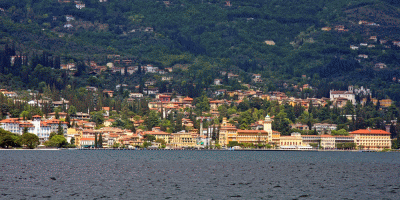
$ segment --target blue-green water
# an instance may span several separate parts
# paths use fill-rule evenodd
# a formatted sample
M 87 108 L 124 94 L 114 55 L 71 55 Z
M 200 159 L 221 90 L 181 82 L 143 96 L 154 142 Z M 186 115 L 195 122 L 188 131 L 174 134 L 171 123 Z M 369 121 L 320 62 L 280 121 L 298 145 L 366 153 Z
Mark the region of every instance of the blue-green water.
M 16 151 L 0 151 L 0 199 L 40 199 L 44 198 L 59 199 L 214 199 L 361 199 L 400 199 L 400 153 L 322 152 L 278 151 L 145 151 L 116 151 L 112 150 L 104 151 Z

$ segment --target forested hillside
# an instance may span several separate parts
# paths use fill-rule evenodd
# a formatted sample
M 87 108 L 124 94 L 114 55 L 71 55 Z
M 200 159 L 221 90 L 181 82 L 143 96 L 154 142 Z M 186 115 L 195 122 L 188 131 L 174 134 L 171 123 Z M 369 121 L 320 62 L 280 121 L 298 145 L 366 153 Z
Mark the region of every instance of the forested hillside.
M 399 47 L 395 42 L 400 40 L 400 19 L 399 2 L 391 0 L 335 0 L 234 0 L 230 1 L 214 0 L 180 0 L 166 1 L 144 0 L 84 0 L 80 1 L 52 0 L 1 0 L 0 5 L 0 36 L 4 51 L 2 55 L 2 85 L 6 87 L 32 89 L 42 89 L 45 84 L 61 90 L 67 87 L 77 88 L 89 85 L 107 89 L 113 88 L 118 84 L 127 84 L 133 91 L 135 86 L 156 77 L 139 74 L 126 75 L 114 74 L 108 71 L 93 76 L 84 64 L 93 61 L 103 65 L 111 61 L 106 55 L 120 55 L 122 59 L 130 59 L 134 61 L 133 65 L 151 64 L 162 69 L 184 65 L 190 70 L 175 71 L 173 82 L 164 90 L 169 91 L 173 88 L 183 94 L 196 97 L 212 85 L 214 79 L 226 77 L 215 71 L 226 71 L 240 75 L 239 81 L 225 81 L 224 87 L 228 89 L 241 89 L 240 83 L 251 83 L 252 73 L 261 74 L 263 81 L 254 85 L 265 91 L 280 90 L 293 95 L 297 95 L 291 86 L 309 84 L 316 89 L 304 96 L 327 97 L 330 89 L 343 89 L 350 85 L 363 85 L 372 89 L 375 97 L 400 101 L 400 86 L 397 80 L 400 76 L 399 69 L 400 60 Z M 67 72 L 58 70 L 60 65 L 72 61 L 80 65 L 79 72 L 69 76 Z M 17 61 L 17 66 L 10 65 L 5 55 L 26 55 L 27 63 Z M 385 68 L 377 68 L 376 63 L 385 63 Z M 351 50 L 350 45 L 356 46 L 358 50 Z M 376 40 L 371 40 L 371 36 L 377 36 Z

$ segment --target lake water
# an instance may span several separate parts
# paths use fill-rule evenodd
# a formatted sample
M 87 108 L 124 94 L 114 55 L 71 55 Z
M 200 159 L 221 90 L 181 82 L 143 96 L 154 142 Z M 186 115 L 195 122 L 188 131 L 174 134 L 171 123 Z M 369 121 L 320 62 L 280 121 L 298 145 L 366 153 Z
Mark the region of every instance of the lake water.
M 400 199 L 400 153 L 325 152 L 275 151 L 151 151 L 147 150 L 135 151 L 117 151 L 113 150 L 95 151 L 80 151 L 76 150 L 54 151 L 28 151 L 16 150 L 12 151 L 0 151 L 0 199 L 40 199 L 44 198 L 59 199 L 215 199 Z

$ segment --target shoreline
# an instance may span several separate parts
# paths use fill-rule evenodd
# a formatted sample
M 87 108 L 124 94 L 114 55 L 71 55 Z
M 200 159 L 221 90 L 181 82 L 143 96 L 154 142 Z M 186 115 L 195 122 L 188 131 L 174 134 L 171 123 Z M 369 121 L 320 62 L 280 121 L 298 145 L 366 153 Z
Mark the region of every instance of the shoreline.
M 114 150 L 125 151 L 254 151 L 252 152 L 261 151 L 291 151 L 312 152 L 363 152 L 400 152 L 400 150 L 379 151 L 377 150 L 322 150 L 314 149 L 310 150 L 290 149 L 240 149 L 236 150 L 222 149 L 115 149 L 111 148 L 95 149 L 78 148 L 64 149 L 60 148 L 60 149 L 56 148 L 30 149 L 6 149 L 0 148 L 0 151 L 52 151 L 69 150 L 100 151 Z

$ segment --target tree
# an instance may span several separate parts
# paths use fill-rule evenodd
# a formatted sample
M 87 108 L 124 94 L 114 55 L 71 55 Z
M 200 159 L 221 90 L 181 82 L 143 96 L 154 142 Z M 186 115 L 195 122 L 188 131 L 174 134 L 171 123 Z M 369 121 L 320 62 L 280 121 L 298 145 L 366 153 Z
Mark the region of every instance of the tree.
M 136 132 L 136 126 L 135 128 L 134 124 L 130 123 L 126 128 L 132 131 L 133 134 L 137 133 Z
M 198 110 L 199 114 L 200 114 L 205 111 L 209 111 L 210 109 L 209 100 L 204 91 L 202 95 L 202 96 L 197 99 L 196 109 Z
M 396 138 L 397 135 L 396 128 L 393 123 L 391 123 L 390 128 L 391 138 Z
M 147 141 L 152 141 L 156 140 L 156 137 L 154 135 L 146 134 L 143 136 L 146 140 Z
M 26 132 L 25 134 L 24 132 L 21 138 L 22 140 L 22 144 L 26 145 L 29 149 L 34 149 L 39 143 L 39 137 L 37 135 L 30 133 Z
M 0 133 L 3 135 L 0 138 L 0 146 L 4 148 L 4 147 L 7 148 L 12 147 L 16 147 L 20 146 L 20 137 L 7 131 L 3 131 L 6 133 Z
M 57 108 L 55 111 L 55 119 L 59 119 L 59 110 Z
M 150 111 L 147 117 L 144 121 L 144 123 L 147 127 L 148 130 L 150 130 L 155 126 L 159 124 L 159 117 L 157 112 L 153 110 L 151 111 Z
M 239 146 L 239 143 L 236 141 L 229 141 L 228 145 L 226 146 L 230 147 Z
M 71 127 L 70 119 L 70 115 L 67 113 L 65 121 L 67 124 L 68 128 Z
M 100 133 L 98 141 L 98 146 L 99 148 L 103 148 L 102 143 L 103 145 L 103 142 L 102 133 Z
M 183 129 L 182 124 L 182 115 L 183 114 L 179 113 L 176 118 L 175 127 L 174 126 L 175 132 L 178 132 L 182 130 Z
M 60 121 L 58 125 L 57 135 L 64 135 L 64 131 L 62 127 L 62 126 Z
M 72 145 L 75 145 L 75 138 L 73 136 L 70 141 L 71 146 Z
M 332 130 L 331 135 L 337 135 L 348 136 L 349 134 L 345 129 L 341 129 L 339 130 L 335 131 L 337 130 Z
M 310 114 L 308 111 L 304 111 L 302 115 L 299 118 L 299 119 L 303 124 L 307 124 L 311 130 L 313 124 L 315 121 L 311 112 Z
M 112 148 L 119 148 L 121 146 L 120 143 L 114 143 L 112 146 Z
M 144 142 L 143 143 L 143 148 L 146 148 L 152 145 L 151 142 L 146 141 Z
M 95 133 L 95 137 L 94 146 L 96 149 L 98 146 L 97 133 Z
M 347 115 L 354 115 L 354 107 L 352 103 L 350 102 L 352 101 L 347 101 L 345 106 L 344 109 L 344 113 Z
M 97 126 L 98 125 L 103 124 L 104 120 L 103 112 L 101 111 L 97 112 L 91 112 L 91 117 L 90 121 L 95 122 Z
M 51 138 L 58 134 L 54 133 L 56 132 L 51 132 L 49 136 L 49 140 L 53 139 Z
M 72 105 L 71 105 L 68 110 L 68 114 L 71 115 L 75 115 L 77 111 L 76 107 Z
M 161 143 L 162 145 L 166 145 L 166 144 L 165 140 L 160 138 L 160 139 L 155 140 L 156 143 Z
M 45 142 L 45 146 L 50 147 L 57 147 L 59 148 L 64 146 L 67 145 L 67 141 L 65 137 L 62 135 L 54 135 L 50 140 Z

